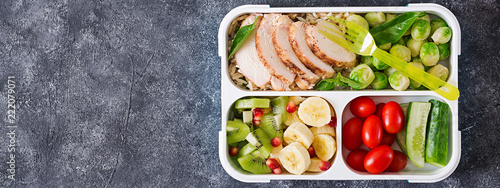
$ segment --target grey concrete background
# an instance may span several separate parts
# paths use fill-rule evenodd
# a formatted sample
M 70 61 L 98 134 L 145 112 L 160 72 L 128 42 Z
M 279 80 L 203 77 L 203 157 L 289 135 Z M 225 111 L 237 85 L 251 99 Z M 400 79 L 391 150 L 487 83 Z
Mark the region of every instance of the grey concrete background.
M 362 0 L 332 1 L 313 0 L 257 1 L 230 0 L 226 1 L 108 1 L 46 1 L 21 0 L 17 1 L 0 1 L 0 113 L 2 117 L 0 132 L 0 187 L 233 187 L 248 186 L 281 187 L 380 186 L 387 187 L 430 186 L 426 184 L 409 184 L 405 181 L 273 181 L 268 184 L 244 184 L 232 178 L 223 170 L 218 157 L 218 131 L 220 127 L 220 64 L 217 52 L 217 38 L 218 26 L 226 13 L 241 4 L 269 4 L 273 7 L 287 6 L 373 6 L 384 5 L 405 6 L 408 1 L 366 1 Z M 459 20 L 462 32 L 462 53 L 459 59 L 460 98 L 459 120 L 462 133 L 462 151 L 460 165 L 450 177 L 434 185 L 441 187 L 500 187 L 500 127 L 499 67 L 500 55 L 500 4 L 498 0 L 460 1 L 430 1 L 441 4 L 451 10 Z M 17 105 L 16 154 L 16 181 L 7 179 L 8 144 L 7 99 L 7 76 L 15 76 Z

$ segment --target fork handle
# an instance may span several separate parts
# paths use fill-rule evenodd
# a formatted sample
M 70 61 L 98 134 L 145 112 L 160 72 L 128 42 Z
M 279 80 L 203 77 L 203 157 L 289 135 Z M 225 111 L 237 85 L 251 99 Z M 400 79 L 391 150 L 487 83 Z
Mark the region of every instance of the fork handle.
M 416 67 L 411 65 L 404 61 L 390 54 L 383 50 L 376 48 L 372 55 L 374 57 L 378 59 L 392 67 L 416 81 L 447 99 L 451 101 L 458 99 L 459 95 L 459 91 L 458 88 L 430 74 Z

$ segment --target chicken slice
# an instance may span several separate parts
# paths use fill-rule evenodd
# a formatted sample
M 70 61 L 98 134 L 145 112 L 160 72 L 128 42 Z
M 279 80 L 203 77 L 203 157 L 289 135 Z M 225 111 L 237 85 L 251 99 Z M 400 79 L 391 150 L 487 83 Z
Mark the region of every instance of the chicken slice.
M 298 58 L 293 50 L 288 38 L 290 25 L 292 24 L 292 20 L 286 15 L 281 15 L 277 18 L 272 36 L 272 40 L 273 44 L 278 56 L 285 65 L 292 71 L 297 74 L 296 81 L 299 79 L 305 80 L 308 84 L 296 85 L 301 86 L 301 89 L 307 89 L 308 85 L 312 85 L 316 83 L 319 77 L 306 67 Z
M 327 78 L 331 78 L 335 72 L 331 65 L 327 64 L 317 57 L 314 54 L 309 47 L 306 41 L 306 27 L 307 25 L 303 22 L 298 21 L 290 25 L 289 32 L 289 40 L 294 51 L 296 55 L 304 65 L 314 72 L 317 75 L 324 79 Z
M 321 23 L 327 21 L 321 20 L 317 26 L 311 25 L 306 27 L 306 33 L 307 35 L 306 40 L 308 45 L 315 55 L 323 61 L 328 63 L 337 67 L 351 68 L 355 66 L 356 60 L 356 55 L 352 52 L 344 48 L 332 41 L 327 38 L 318 31 L 318 27 L 319 26 L 322 25 L 328 26 L 328 23 Z M 334 29 L 338 29 L 332 26 Z
M 283 88 L 287 88 L 291 84 L 293 83 L 296 76 L 296 74 L 289 70 L 285 65 L 280 59 L 274 48 L 272 41 L 272 35 L 274 28 L 273 24 L 280 15 L 278 14 L 265 14 L 257 30 L 256 39 L 256 45 L 257 51 L 261 61 L 262 61 L 269 72 L 271 76 L 275 77 L 281 81 Z M 280 90 L 278 89 L 272 88 L 276 90 Z
M 256 34 L 256 30 L 254 30 L 247 39 L 240 49 L 236 52 L 234 56 L 237 64 L 241 73 L 250 81 L 257 86 L 261 88 L 265 88 L 265 87 L 270 81 L 271 75 L 260 60 L 257 51 L 255 43 Z M 254 23 L 256 19 L 256 16 L 253 15 L 249 16 L 242 22 L 241 27 Z M 255 25 L 256 28 L 258 28 L 259 20 Z

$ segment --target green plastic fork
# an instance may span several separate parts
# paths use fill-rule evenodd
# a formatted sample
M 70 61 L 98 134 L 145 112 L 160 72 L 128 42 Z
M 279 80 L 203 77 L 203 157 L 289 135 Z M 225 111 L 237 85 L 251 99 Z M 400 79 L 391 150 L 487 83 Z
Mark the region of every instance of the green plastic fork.
M 329 16 L 329 19 L 339 23 L 339 26 L 329 21 L 319 22 L 322 27 L 318 27 L 320 33 L 321 33 L 329 39 L 343 47 L 357 54 L 367 56 L 373 56 L 404 74 L 447 99 L 451 101 L 455 100 L 459 98 L 459 92 L 458 88 L 424 71 L 417 68 L 377 47 L 373 38 L 368 30 L 352 22 L 342 19 Z M 325 25 L 321 25 L 323 23 L 327 23 L 338 29 L 338 30 L 332 28 Z

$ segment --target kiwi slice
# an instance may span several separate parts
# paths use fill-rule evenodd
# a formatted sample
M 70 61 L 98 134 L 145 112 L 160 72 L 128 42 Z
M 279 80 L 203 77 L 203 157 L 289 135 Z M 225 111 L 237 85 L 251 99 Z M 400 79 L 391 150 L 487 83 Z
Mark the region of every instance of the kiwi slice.
M 266 98 L 253 98 L 249 99 L 241 99 L 236 101 L 235 104 L 235 108 L 238 109 L 242 109 L 261 108 L 269 108 L 270 104 L 270 100 Z
M 248 171 L 255 174 L 266 174 L 271 172 L 271 169 L 266 165 L 266 161 L 265 157 L 262 156 L 259 151 L 255 151 L 251 153 L 238 158 L 238 162 L 244 170 Z
M 247 141 L 254 146 L 255 146 L 260 153 L 264 158 L 268 158 L 273 148 L 270 142 L 270 139 L 265 131 L 261 128 L 259 128 L 250 133 L 246 138 Z
M 242 147 L 239 151 L 238 155 L 235 157 L 239 158 L 241 157 L 249 154 L 256 150 L 256 147 L 251 144 L 247 142 L 247 144 Z
M 241 122 L 235 121 L 228 121 L 226 126 L 227 138 L 227 143 L 230 144 L 231 144 L 245 140 L 246 136 L 250 133 L 250 130 L 247 124 Z
M 282 118 L 281 114 L 276 115 L 270 114 L 264 114 L 261 120 L 261 126 L 267 134 L 271 139 L 275 137 L 280 137 L 282 141 L 283 139 L 283 130 L 281 118 L 282 120 Z
M 281 118 L 283 124 L 287 119 L 288 115 L 288 113 L 286 110 L 286 106 L 287 107 L 289 101 L 289 97 L 287 96 L 281 96 L 273 99 L 271 102 L 272 109 L 274 114 L 281 114 L 282 117 Z

